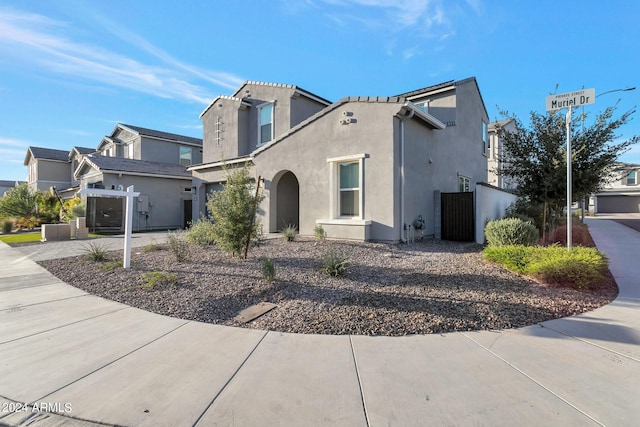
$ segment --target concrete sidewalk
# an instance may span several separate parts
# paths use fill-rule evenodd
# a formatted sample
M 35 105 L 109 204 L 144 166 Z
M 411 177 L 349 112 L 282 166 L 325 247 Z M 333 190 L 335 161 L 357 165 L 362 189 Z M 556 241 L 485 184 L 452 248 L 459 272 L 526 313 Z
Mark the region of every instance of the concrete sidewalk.
M 246 426 L 279 425 L 409 426 L 414 425 L 551 425 L 574 426 L 595 425 L 636 426 L 640 417 L 640 269 L 636 250 L 640 245 L 640 234 L 612 221 L 591 218 L 588 223 L 598 247 L 609 255 L 612 271 L 621 290 L 616 302 L 589 313 L 551 321 L 518 330 L 470 332 L 420 336 L 389 337 L 298 335 L 218 326 L 165 317 L 92 296 L 57 280 L 20 251 L 0 243 L 0 424 L 40 426 L 61 425 L 187 426 L 232 425 Z M 23 403 L 29 404 L 25 411 L 15 411 Z

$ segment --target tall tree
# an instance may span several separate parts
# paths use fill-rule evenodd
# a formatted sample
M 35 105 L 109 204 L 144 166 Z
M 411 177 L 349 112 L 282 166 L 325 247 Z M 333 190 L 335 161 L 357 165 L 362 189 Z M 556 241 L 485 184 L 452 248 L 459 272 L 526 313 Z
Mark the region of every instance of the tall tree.
M 551 223 L 548 219 L 559 213 L 566 204 L 566 128 L 564 111 L 543 114 L 530 112 L 530 127 L 525 127 L 517 117 L 511 117 L 515 122 L 515 131 L 511 132 L 504 129 L 498 129 L 498 134 L 502 141 L 503 147 L 501 173 L 517 181 L 519 194 L 534 203 L 542 203 L 544 207 L 545 228 Z M 637 135 L 623 141 L 617 141 L 616 131 L 630 120 L 635 109 L 630 110 L 618 117 L 614 118 L 615 105 L 598 114 L 594 122 L 586 126 L 583 116 L 577 114 L 573 117 L 571 129 L 572 161 L 572 193 L 577 200 L 601 189 L 615 167 L 618 157 L 639 140 Z M 506 117 L 510 117 L 507 112 L 501 112 Z M 547 216 L 547 209 L 553 215 Z

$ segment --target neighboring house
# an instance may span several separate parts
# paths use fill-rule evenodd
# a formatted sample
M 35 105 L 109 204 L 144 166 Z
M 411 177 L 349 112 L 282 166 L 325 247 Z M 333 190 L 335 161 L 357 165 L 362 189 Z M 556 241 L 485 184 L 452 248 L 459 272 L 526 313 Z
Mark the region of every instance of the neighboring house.
M 75 197 L 79 189 L 94 186 L 101 188 L 125 188 L 132 184 L 141 195 L 136 202 L 138 215 L 134 215 L 134 230 L 172 228 L 184 227 L 191 218 L 191 175 L 185 167 L 202 161 L 202 143 L 201 139 L 124 124 L 117 124 L 109 135 L 103 138 L 96 149 L 74 146 L 71 151 L 29 147 L 24 163 L 29 167 L 29 184 L 31 188 L 45 190 L 55 186 L 57 192 L 63 199 Z M 123 230 L 124 199 L 84 197 L 87 208 L 87 225 L 92 229 L 106 229 Z
M 153 130 L 126 124 L 117 124 L 110 135 L 104 137 L 98 146 L 96 151 L 104 156 L 168 163 L 176 163 L 185 166 L 202 162 L 202 139 Z
M 265 232 L 275 232 L 290 224 L 297 226 L 302 235 L 312 235 L 315 225 L 322 225 L 330 238 L 397 242 L 407 239 L 407 229 L 417 225 L 419 235 L 438 235 L 441 192 L 473 192 L 476 184 L 487 180 L 488 117 L 475 77 L 463 80 L 452 81 L 391 97 L 348 97 L 333 103 L 295 86 L 252 82 L 245 83 L 232 96 L 218 96 L 201 114 L 204 130 L 203 163 L 189 167 L 193 174 L 194 200 L 193 219 L 206 212 L 206 194 L 221 187 L 227 174 L 225 168 L 247 164 L 254 178 L 261 177 L 265 198 L 258 210 Z
M 92 155 L 88 155 L 83 159 L 76 172 L 75 178 L 81 182 L 83 188 L 98 188 L 123 190 L 132 185 L 140 195 L 136 199 L 133 218 L 133 231 L 156 229 L 186 228 L 187 222 L 191 220 L 191 173 L 182 165 L 175 163 L 165 163 Z M 86 199 L 87 226 L 91 229 L 109 229 L 122 230 L 124 226 L 123 222 L 125 202 L 124 198 L 92 197 L 88 195 Z
M 25 182 L 23 181 L 22 181 L 0 180 L 0 197 L 3 197 L 7 191 Z
M 69 151 L 39 147 L 28 147 L 24 162 L 24 165 L 28 167 L 28 171 L 27 180 L 29 188 L 33 191 L 37 190 L 46 191 L 53 187 L 60 189 L 65 189 L 71 186 L 71 178 L 69 160 Z
M 595 213 L 640 213 L 640 165 L 636 164 L 628 164 L 622 163 L 615 166 L 610 178 L 601 192 L 597 193 L 592 197 L 593 209 Z
M 501 189 L 510 190 L 514 190 L 518 187 L 516 181 L 512 178 L 506 177 L 501 173 L 505 163 L 505 155 L 503 145 L 499 133 L 501 129 L 508 132 L 516 132 L 515 119 L 507 119 L 505 120 L 489 123 L 488 128 L 489 137 L 488 142 L 487 156 L 488 170 L 488 179 L 487 183 Z

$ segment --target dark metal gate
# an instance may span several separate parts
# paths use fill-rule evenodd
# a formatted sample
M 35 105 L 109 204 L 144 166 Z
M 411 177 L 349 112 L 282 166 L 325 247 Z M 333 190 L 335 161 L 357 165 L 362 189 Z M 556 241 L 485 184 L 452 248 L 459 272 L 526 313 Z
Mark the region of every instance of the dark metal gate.
M 474 196 L 474 192 L 462 192 L 458 193 L 441 193 L 441 238 L 444 240 L 469 242 L 475 240 Z

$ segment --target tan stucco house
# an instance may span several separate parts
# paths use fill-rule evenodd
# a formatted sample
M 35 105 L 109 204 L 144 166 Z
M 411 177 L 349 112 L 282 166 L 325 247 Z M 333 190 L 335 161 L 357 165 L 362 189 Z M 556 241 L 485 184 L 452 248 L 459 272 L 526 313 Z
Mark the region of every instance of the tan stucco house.
M 261 177 L 265 198 L 258 210 L 265 232 L 275 232 L 290 224 L 296 225 L 302 235 L 312 235 L 315 225 L 322 225 L 330 238 L 397 242 L 407 240 L 407 229 L 420 235 L 437 235 L 440 224 L 440 192 L 473 192 L 477 183 L 487 181 L 488 119 L 486 109 L 475 78 L 443 83 L 390 97 L 346 97 L 334 103 L 293 85 L 247 82 L 230 96 L 218 96 L 201 114 L 203 125 L 203 163 L 192 165 L 194 198 L 193 220 L 206 213 L 206 195 L 211 191 L 220 189 L 226 175 L 225 168 L 247 165 L 255 178 Z

